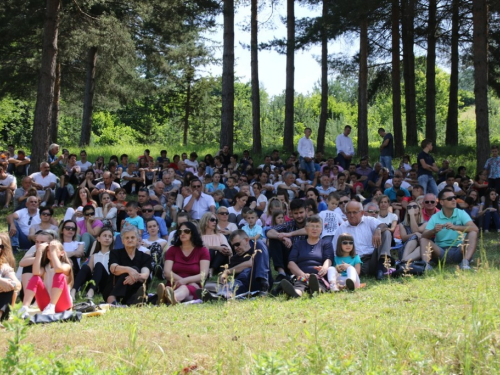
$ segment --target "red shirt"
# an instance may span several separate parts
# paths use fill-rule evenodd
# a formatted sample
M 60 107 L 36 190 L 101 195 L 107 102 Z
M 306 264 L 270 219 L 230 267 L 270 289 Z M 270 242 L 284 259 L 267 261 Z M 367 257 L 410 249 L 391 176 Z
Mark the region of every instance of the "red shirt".
M 194 276 L 200 274 L 200 260 L 206 260 L 210 261 L 210 254 L 207 248 L 203 247 L 195 247 L 189 256 L 187 258 L 183 253 L 181 247 L 171 246 L 167 251 L 165 255 L 165 261 L 169 260 L 173 261 L 172 273 L 173 272 L 183 278 Z
M 426 211 L 424 210 L 426 209 L 422 209 L 422 216 L 424 221 L 427 222 L 431 219 L 429 218 L 433 215 L 427 215 Z M 435 211 L 433 214 L 434 214 L 438 212 L 440 212 L 440 211 L 436 206 Z

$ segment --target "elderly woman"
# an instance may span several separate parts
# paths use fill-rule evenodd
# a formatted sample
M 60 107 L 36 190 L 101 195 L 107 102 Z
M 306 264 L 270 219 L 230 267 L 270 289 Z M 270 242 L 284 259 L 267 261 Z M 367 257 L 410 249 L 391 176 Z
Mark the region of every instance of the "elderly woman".
M 196 290 L 200 289 L 202 282 L 208 275 L 210 260 L 210 255 L 208 249 L 204 247 L 203 242 L 195 224 L 188 222 L 183 222 L 179 227 L 176 233 L 173 246 L 168 249 L 165 255 L 164 275 L 167 281 L 167 287 L 162 283 L 159 284 L 157 289 L 158 297 L 158 304 L 169 302 L 173 305 L 179 302 L 185 301 L 189 301 L 196 298 Z
M 229 257 L 232 255 L 232 251 L 226 237 L 217 228 L 218 220 L 215 214 L 208 212 L 203 215 L 199 224 L 203 242 L 205 247 L 209 249 L 210 255 L 210 265 L 209 276 L 211 277 L 214 273 L 217 274 L 222 271 L 222 266 L 229 263 Z
M 14 270 L 15 264 L 15 259 L 12 253 L 12 249 L 10 239 L 7 233 L 0 233 L 0 321 L 8 319 L 11 305 L 15 294 L 21 290 L 21 283 L 17 278 Z M 1 323 L 0 327 L 3 327 Z
M 404 262 L 407 262 L 411 260 L 419 260 L 421 257 L 420 246 L 419 246 L 421 235 L 425 229 L 426 224 L 423 219 L 420 206 L 415 202 L 409 202 L 406 211 L 403 222 L 399 224 L 399 228 L 401 239 L 403 242 L 403 253 L 400 259 Z
M 296 279 L 293 284 L 286 279 L 282 280 L 280 284 L 284 292 L 290 297 L 294 298 L 302 296 L 304 292 L 315 293 L 323 292 L 328 290 L 328 282 L 326 279 L 328 269 L 332 264 L 332 260 L 334 257 L 333 247 L 331 241 L 320 239 L 323 225 L 321 218 L 315 215 L 308 218 L 305 227 L 307 235 L 307 239 L 301 240 L 297 240 L 294 244 L 289 256 L 288 269 L 295 275 Z
M 118 305 L 122 304 L 129 305 L 144 303 L 143 296 L 147 295 L 145 288 L 147 282 L 152 271 L 152 260 L 151 256 L 138 250 L 140 242 L 138 229 L 134 226 L 125 224 L 120 233 L 124 248 L 111 251 L 109 257 L 109 270 L 111 276 L 107 285 L 102 294 L 105 300 L 112 305 Z

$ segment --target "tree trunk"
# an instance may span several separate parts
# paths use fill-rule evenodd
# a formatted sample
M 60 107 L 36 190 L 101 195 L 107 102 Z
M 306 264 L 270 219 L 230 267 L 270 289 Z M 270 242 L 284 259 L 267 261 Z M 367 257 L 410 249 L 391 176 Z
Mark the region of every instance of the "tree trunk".
M 435 81 L 436 71 L 435 64 L 436 66 L 436 37 L 437 23 L 436 19 L 437 5 L 437 0 L 429 0 L 428 11 L 427 59 L 426 86 L 426 138 L 432 140 L 433 144 L 436 145 L 436 85 Z
M 260 123 L 261 119 L 260 106 L 259 70 L 258 67 L 258 0 L 251 0 L 251 87 L 252 93 L 251 97 L 252 105 L 253 140 L 253 154 L 260 154 L 262 150 L 261 133 L 261 127 Z
M 416 146 L 418 141 L 418 137 L 416 117 L 416 99 L 415 76 L 414 36 L 414 27 L 415 5 L 415 0 L 402 0 L 403 7 L 402 22 L 403 65 L 404 69 L 405 95 L 406 119 L 406 146 Z
M 318 130 L 317 139 L 317 151 L 321 152 L 325 152 L 325 143 L 328 108 L 328 43 L 327 30 L 328 0 L 323 0 L 322 13 L 321 38 L 321 45 L 322 49 L 321 54 L 321 110 Z
M 89 145 L 90 141 L 92 125 L 93 106 L 93 102 L 95 89 L 95 77 L 97 57 L 97 47 L 91 47 L 88 52 L 87 59 L 86 79 L 85 86 L 85 91 L 82 122 L 82 127 L 80 141 L 79 145 L 82 146 Z
M 453 0 L 452 5 L 452 20 L 451 43 L 451 66 L 450 79 L 449 100 L 446 133 L 446 145 L 454 146 L 458 145 L 458 96 L 459 74 L 459 6 L 460 0 Z
M 361 20 L 360 31 L 359 76 L 358 99 L 358 155 L 363 156 L 368 156 L 368 128 L 367 124 L 368 106 L 367 100 L 368 80 L 368 22 L 365 14 L 363 15 Z
M 187 76 L 187 89 L 186 94 L 185 113 L 184 117 L 183 136 L 183 145 L 187 145 L 188 139 L 189 124 L 189 120 L 191 105 L 191 95 L 192 81 L 194 77 L 193 72 L 191 68 L 192 60 L 189 56 L 188 62 L 189 66 Z
M 473 43 L 474 65 L 474 88 L 476 111 L 476 134 L 477 156 L 477 171 L 482 170 L 490 152 L 489 128 L 488 105 L 488 98 L 487 96 L 488 86 L 488 9 L 487 0 L 473 0 Z
M 223 11 L 224 23 L 223 46 L 223 62 L 222 85 L 222 103 L 221 124 L 220 145 L 221 149 L 226 144 L 232 151 L 234 139 L 234 0 L 224 0 L 224 6 Z
M 34 172 L 39 171 L 39 166 L 41 162 L 47 160 L 48 147 L 49 143 L 49 132 L 52 119 L 52 110 L 54 95 L 54 86 L 56 78 L 56 68 L 58 48 L 58 33 L 60 9 L 60 0 L 47 0 L 46 5 L 43 36 L 43 42 L 40 75 L 37 92 L 37 99 L 35 109 L 32 137 L 31 164 L 30 172 Z
M 56 66 L 56 77 L 54 85 L 54 96 L 52 108 L 52 116 L 50 132 L 50 143 L 57 143 L 58 137 L 59 116 L 60 108 L 60 100 L 61 78 L 61 65 L 59 61 Z
M 295 40 L 295 27 L 294 4 L 294 0 L 287 0 L 287 36 L 286 69 L 286 80 L 285 103 L 285 120 L 283 144 L 284 149 L 288 152 L 292 152 L 294 149 L 293 139 L 294 133 L 294 62 Z
M 404 154 L 404 147 L 402 125 L 401 102 L 401 90 L 400 53 L 400 45 L 399 24 L 400 15 L 399 0 L 392 0 L 392 76 L 392 92 L 393 114 L 393 124 L 395 155 L 397 157 L 402 157 Z

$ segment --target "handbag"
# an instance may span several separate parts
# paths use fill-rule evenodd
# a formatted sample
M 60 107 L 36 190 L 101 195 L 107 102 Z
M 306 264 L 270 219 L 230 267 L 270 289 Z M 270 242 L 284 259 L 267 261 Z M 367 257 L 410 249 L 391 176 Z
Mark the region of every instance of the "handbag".
M 425 268 L 427 263 L 424 261 L 414 261 L 410 263 L 404 262 L 399 263 L 396 267 L 396 271 L 391 276 L 396 277 L 406 275 L 411 275 L 420 276 L 424 274 L 425 272 Z
M 36 314 L 30 317 L 29 322 L 30 325 L 37 324 L 45 324 L 57 322 L 77 322 L 81 321 L 82 317 L 82 313 L 80 312 L 67 310 L 63 312 L 54 314 L 46 315 L 40 314 Z

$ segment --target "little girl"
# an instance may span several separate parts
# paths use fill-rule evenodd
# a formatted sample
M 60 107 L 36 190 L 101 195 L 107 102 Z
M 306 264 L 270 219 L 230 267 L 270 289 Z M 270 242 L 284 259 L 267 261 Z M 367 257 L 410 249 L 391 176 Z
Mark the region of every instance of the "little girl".
M 485 195 L 483 210 L 484 214 L 484 232 L 488 234 L 490 227 L 492 219 L 494 226 L 499 233 L 500 231 L 500 216 L 499 214 L 500 208 L 498 196 L 496 193 L 495 189 L 488 189 Z
M 337 248 L 333 266 L 329 267 L 327 275 L 330 286 L 330 290 L 335 292 L 339 290 L 339 286 L 345 286 L 348 290 L 353 291 L 360 286 L 359 273 L 360 275 L 362 261 L 358 255 L 356 255 L 353 238 L 349 233 L 344 233 L 339 235 L 337 241 Z
M 73 273 L 71 264 L 65 252 L 62 244 L 58 241 L 53 240 L 49 243 L 43 243 L 36 249 L 35 258 L 32 268 L 33 270 L 33 275 L 26 288 L 22 306 L 20 311 L 23 318 L 27 318 L 29 315 L 27 311 L 34 297 L 36 297 L 36 302 L 43 315 L 50 315 L 70 309 L 72 306 L 72 301 L 68 287 L 73 286 Z
M 88 287 L 88 290 L 86 296 L 89 300 L 93 298 L 97 289 L 102 292 L 107 284 L 109 276 L 108 266 L 110 251 L 113 247 L 114 239 L 114 230 L 110 227 L 103 227 L 96 239 L 90 252 L 90 258 L 88 263 L 83 265 L 78 273 L 73 287 L 70 292 L 73 299 L 74 300 L 77 293 L 86 282 L 93 281 Z
M 93 167 L 95 174 L 96 178 L 101 178 L 104 172 L 105 165 L 104 162 L 104 158 L 103 156 L 99 156 L 94 164 L 94 167 Z
M 274 210 L 272 214 L 272 218 L 271 225 L 274 226 L 280 225 L 285 223 L 285 216 L 283 211 L 281 210 Z

